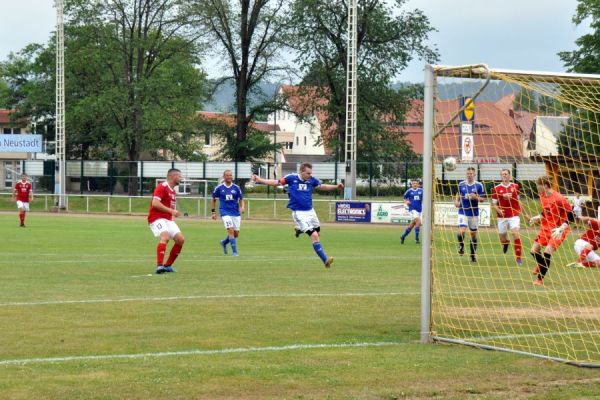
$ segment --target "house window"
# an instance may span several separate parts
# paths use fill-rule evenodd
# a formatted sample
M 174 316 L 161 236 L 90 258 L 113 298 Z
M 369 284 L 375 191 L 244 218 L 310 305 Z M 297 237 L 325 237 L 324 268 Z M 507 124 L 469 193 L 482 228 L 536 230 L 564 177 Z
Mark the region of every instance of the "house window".
M 211 135 L 210 133 L 206 133 L 205 136 L 205 146 L 211 146 Z
M 19 127 L 15 127 L 17 128 L 13 128 L 13 134 L 21 134 L 21 128 Z
M 293 142 L 287 142 L 285 143 L 285 147 L 288 151 L 289 150 L 293 149 Z
M 299 137 L 296 137 L 296 146 L 300 145 L 299 144 Z
M 305 135 L 304 140 L 304 144 L 306 147 L 307 143 L 307 138 Z
M 12 129 L 10 128 L 5 127 L 4 129 L 3 127 L 3 133 L 6 134 L 12 134 Z

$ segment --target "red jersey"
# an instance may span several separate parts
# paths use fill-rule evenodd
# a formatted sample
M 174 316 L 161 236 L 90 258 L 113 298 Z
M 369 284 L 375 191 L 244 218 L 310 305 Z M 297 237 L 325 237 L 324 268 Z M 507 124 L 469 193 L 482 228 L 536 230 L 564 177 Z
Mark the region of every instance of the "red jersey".
M 503 212 L 503 216 L 497 216 L 500 218 L 507 218 L 519 216 L 520 212 L 519 191 L 519 185 L 511 182 L 507 185 L 502 183 L 494 187 L 492 193 L 492 199 L 494 203 L 498 205 Z M 511 195 L 506 199 L 505 194 Z
M 28 202 L 29 202 L 30 192 L 31 194 L 32 189 L 32 185 L 29 181 L 23 182 L 24 181 L 20 181 L 15 185 L 15 189 L 17 193 L 17 201 Z
M 598 250 L 600 243 L 600 220 L 596 219 L 591 219 L 587 221 L 587 225 L 589 226 L 588 230 L 581 236 L 581 239 L 587 242 L 592 245 L 594 250 Z
M 157 199 L 164 205 L 172 209 L 176 209 L 176 192 L 170 187 L 166 181 L 157 186 L 154 191 L 153 195 L 153 199 Z M 151 203 L 148 216 L 148 223 L 150 224 L 154 222 L 155 220 L 163 218 L 171 221 L 173 217 L 171 213 L 161 211 L 155 208 L 154 208 Z
M 542 204 L 542 213 L 541 228 L 548 230 L 558 227 L 563 223 L 568 222 L 568 218 L 567 214 L 572 211 L 572 207 L 566 199 L 562 195 L 557 192 L 553 191 L 551 195 L 547 196 L 545 192 L 540 195 L 540 199 Z

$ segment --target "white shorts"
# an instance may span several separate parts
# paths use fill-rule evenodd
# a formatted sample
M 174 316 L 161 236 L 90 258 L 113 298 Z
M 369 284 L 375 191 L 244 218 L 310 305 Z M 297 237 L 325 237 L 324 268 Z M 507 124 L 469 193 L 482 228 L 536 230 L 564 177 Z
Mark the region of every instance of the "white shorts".
M 241 221 L 241 217 L 239 216 L 221 216 L 222 220 L 226 229 L 230 229 L 232 228 L 236 231 L 240 231 Z
M 305 232 L 316 228 L 320 226 L 319 220 L 314 209 L 307 211 L 293 211 L 292 216 L 295 222 L 297 227 L 301 232 Z
M 580 207 L 573 207 L 573 213 L 574 213 L 576 217 L 580 218 L 582 215 L 582 208 Z
M 413 219 L 413 220 L 417 218 L 421 218 L 421 212 L 415 210 L 412 210 L 411 209 L 410 214 Z
M 577 239 L 574 245 L 574 249 L 578 255 L 590 244 L 588 242 L 582 239 Z M 588 254 L 585 260 L 583 261 L 594 262 L 600 260 L 600 256 L 592 250 Z
M 161 219 L 156 220 L 152 223 L 149 226 L 151 230 L 155 237 L 159 237 L 162 232 L 169 232 L 169 238 L 174 238 L 177 234 L 181 232 L 178 226 L 174 221 L 161 218 Z
M 27 202 L 17 201 L 16 204 L 18 209 L 22 209 L 27 212 L 29 212 L 30 208 L 29 207 L 29 202 Z
M 472 231 L 477 231 L 478 227 L 478 221 L 479 217 L 477 216 L 466 216 L 462 214 L 458 214 L 458 226 L 459 228 L 464 227 L 468 227 Z
M 498 218 L 497 221 L 498 227 L 498 231 L 500 234 L 504 234 L 508 232 L 508 230 L 519 229 L 520 227 L 520 217 L 518 216 L 513 216 L 515 217 L 503 218 Z

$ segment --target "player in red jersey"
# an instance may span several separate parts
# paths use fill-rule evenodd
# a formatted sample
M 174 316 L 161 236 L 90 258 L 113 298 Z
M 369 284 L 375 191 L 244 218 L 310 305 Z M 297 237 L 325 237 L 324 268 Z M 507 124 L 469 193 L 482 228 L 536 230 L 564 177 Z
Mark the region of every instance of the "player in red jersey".
M 578 219 L 588 226 L 588 230 L 575 242 L 574 246 L 575 250 L 579 256 L 579 258 L 577 262 L 569 264 L 569 266 L 582 267 L 586 268 L 595 267 L 600 267 L 600 256 L 596 252 L 600 245 L 600 220 L 589 217 L 581 217 Z
M 540 230 L 531 249 L 531 253 L 536 261 L 537 267 L 531 272 L 538 277 L 533 284 L 540 286 L 543 285 L 543 280 L 549 268 L 552 254 L 563 242 L 570 230 L 568 222 L 574 220 L 571 204 L 559 193 L 553 190 L 550 178 L 543 176 L 538 178 L 536 182 L 542 206 L 542 213 L 529 219 L 530 224 L 540 223 Z M 542 254 L 542 247 L 545 247 Z
M 508 230 L 511 231 L 514 241 L 514 249 L 517 264 L 522 265 L 522 246 L 520 236 L 520 220 L 519 185 L 515 183 L 511 182 L 511 172 L 507 169 L 501 169 L 501 176 L 502 182 L 493 188 L 492 193 L 492 198 L 493 206 L 497 213 L 498 230 L 500 241 L 503 247 L 503 252 L 507 253 L 510 242 L 508 238 Z
M 149 211 L 148 218 L 149 226 L 155 237 L 159 237 L 159 242 L 157 246 L 157 262 L 156 273 L 161 274 L 167 272 L 175 272 L 172 265 L 181 251 L 184 241 L 184 237 L 176 223 L 173 220 L 173 216 L 178 217 L 182 215 L 176 208 L 176 197 L 175 186 L 179 185 L 181 178 L 181 174 L 180 170 L 172 168 L 168 172 L 166 180 L 157 186 L 154 191 Z M 165 256 L 167 244 L 170 239 L 173 239 L 175 243 L 172 248 L 166 263 L 163 262 Z
M 25 220 L 26 212 L 30 212 L 29 203 L 33 201 L 34 198 L 32 188 L 32 184 L 27 181 L 27 173 L 21 174 L 21 179 L 15 186 L 13 193 L 13 201 L 17 200 L 16 201 L 17 207 L 19 211 L 20 227 L 25 227 Z

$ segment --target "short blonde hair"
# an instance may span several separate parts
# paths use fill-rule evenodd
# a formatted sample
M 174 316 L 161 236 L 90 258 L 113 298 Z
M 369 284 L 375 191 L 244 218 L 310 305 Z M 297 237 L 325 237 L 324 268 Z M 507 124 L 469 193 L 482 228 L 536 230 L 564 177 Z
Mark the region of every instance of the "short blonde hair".
M 551 188 L 552 186 L 552 182 L 549 176 L 541 176 L 537 178 L 536 183 L 541 186 L 546 186 L 544 187 Z

